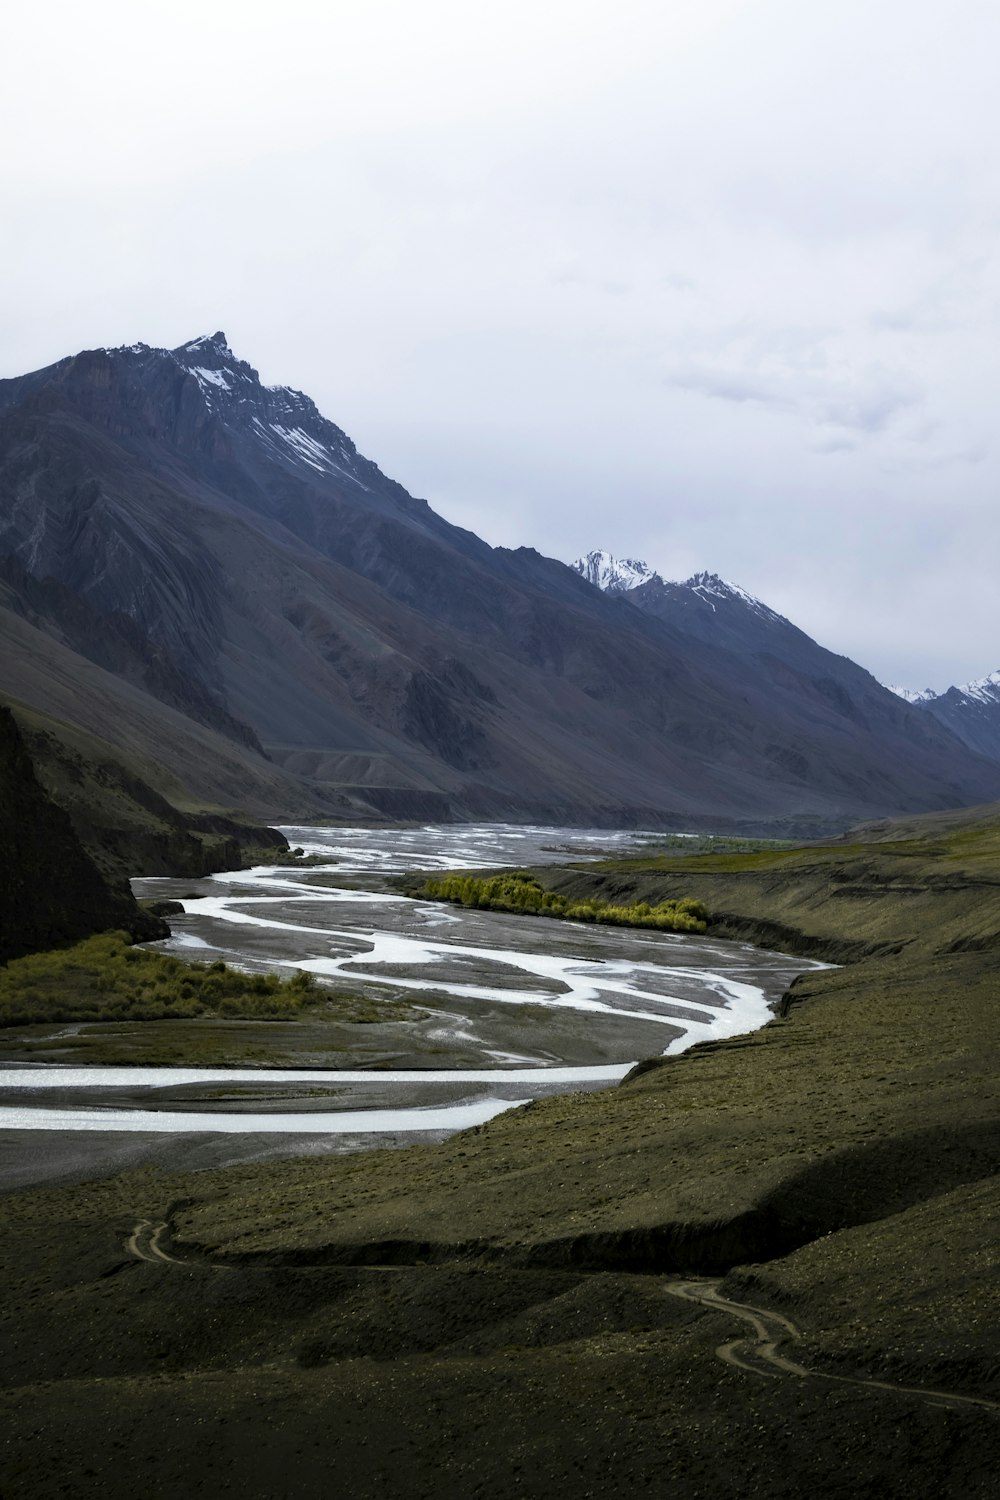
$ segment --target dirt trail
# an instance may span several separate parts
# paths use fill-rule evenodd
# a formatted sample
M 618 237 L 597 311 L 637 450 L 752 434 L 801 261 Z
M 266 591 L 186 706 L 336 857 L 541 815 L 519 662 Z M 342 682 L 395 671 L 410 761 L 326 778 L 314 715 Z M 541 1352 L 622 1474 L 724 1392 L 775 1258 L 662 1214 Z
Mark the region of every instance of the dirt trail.
M 784 1340 L 801 1338 L 800 1332 L 790 1320 L 779 1314 L 748 1304 L 735 1302 L 720 1296 L 718 1281 L 688 1279 L 664 1282 L 664 1289 L 668 1294 L 697 1303 L 714 1312 L 727 1313 L 750 1325 L 755 1337 L 730 1341 L 716 1347 L 716 1355 L 725 1362 L 746 1371 L 769 1378 L 776 1378 L 782 1375 L 803 1379 L 817 1379 L 855 1386 L 861 1386 L 916 1396 L 934 1405 L 957 1409 L 974 1408 L 1000 1411 L 1000 1402 L 922 1387 L 910 1387 L 869 1377 L 849 1377 L 807 1368 L 778 1352 L 778 1344 Z
M 932 1405 L 960 1409 L 973 1408 L 1000 1411 L 1000 1402 L 923 1387 L 910 1387 L 869 1377 L 837 1375 L 805 1367 L 778 1350 L 781 1343 L 802 1338 L 798 1327 L 784 1315 L 749 1304 L 737 1302 L 721 1296 L 719 1280 L 663 1278 L 663 1290 L 669 1295 L 697 1304 L 712 1312 L 730 1315 L 751 1327 L 753 1336 L 730 1340 L 716 1347 L 716 1357 L 733 1367 L 764 1378 L 790 1377 L 806 1380 L 822 1380 L 859 1387 L 868 1387 L 918 1397 Z M 170 1265 L 231 1273 L 240 1268 L 206 1259 L 176 1257 L 162 1243 L 170 1234 L 170 1221 L 139 1220 L 125 1242 L 125 1249 L 134 1259 L 157 1265 Z M 369 1266 L 363 1269 L 400 1271 L 413 1268 L 398 1265 L 390 1267 Z
M 179 1265 L 189 1264 L 169 1254 L 160 1243 L 161 1236 L 168 1232 L 169 1227 L 165 1220 L 157 1223 L 145 1219 L 137 1222 L 125 1245 L 126 1251 L 136 1259 L 155 1264 L 165 1263 Z

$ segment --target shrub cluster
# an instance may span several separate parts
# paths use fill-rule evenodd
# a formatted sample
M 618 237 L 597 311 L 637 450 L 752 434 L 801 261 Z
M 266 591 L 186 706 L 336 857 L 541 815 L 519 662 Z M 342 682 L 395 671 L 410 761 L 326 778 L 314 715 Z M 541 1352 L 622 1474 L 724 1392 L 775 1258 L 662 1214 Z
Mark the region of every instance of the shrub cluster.
M 136 946 L 124 931 L 97 935 L 70 948 L 22 957 L 0 969 L 0 1026 L 55 1022 L 184 1019 L 202 1016 L 273 1020 L 294 1018 L 306 1007 L 331 999 L 328 990 L 314 986 L 311 975 L 301 972 L 285 982 L 273 975 L 248 975 L 229 968 L 225 963 L 194 964 Z
M 592 898 L 578 901 L 545 890 L 535 878 L 524 872 L 511 872 L 485 878 L 459 874 L 428 878 L 420 892 L 426 898 L 444 900 L 467 907 L 497 910 L 603 924 L 657 929 L 675 932 L 705 932 L 710 915 L 704 904 L 696 900 L 662 901 L 654 907 L 643 901 L 629 905 L 617 905 Z

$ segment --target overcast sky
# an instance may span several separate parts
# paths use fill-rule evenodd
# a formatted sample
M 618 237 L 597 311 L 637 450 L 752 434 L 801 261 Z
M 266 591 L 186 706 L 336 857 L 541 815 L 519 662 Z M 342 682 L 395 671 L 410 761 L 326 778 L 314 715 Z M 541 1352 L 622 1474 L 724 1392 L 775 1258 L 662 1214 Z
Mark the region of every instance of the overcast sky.
M 670 578 L 707 568 L 745 585 L 830 647 L 856 658 L 883 680 L 942 688 L 1000 667 L 1000 459 L 996 440 L 1000 366 L 1000 5 L 992 0 L 495 0 L 170 1 L 40 0 L 5 19 L 1 65 L 0 374 L 18 374 L 85 347 L 141 341 L 168 347 L 220 327 L 267 381 L 301 387 L 390 475 L 496 545 L 530 545 L 567 561 L 594 546 L 645 559 Z

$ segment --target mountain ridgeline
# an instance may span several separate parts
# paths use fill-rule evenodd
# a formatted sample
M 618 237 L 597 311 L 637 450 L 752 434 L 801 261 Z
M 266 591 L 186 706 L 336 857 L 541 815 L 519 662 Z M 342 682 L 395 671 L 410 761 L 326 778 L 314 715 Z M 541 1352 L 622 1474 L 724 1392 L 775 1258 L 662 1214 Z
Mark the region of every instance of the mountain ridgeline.
M 937 693 L 929 689 L 915 692 L 895 686 L 894 692 L 950 729 L 970 748 L 982 755 L 1000 761 L 1000 669 L 981 679 Z
M 849 659 L 825 650 L 790 622 L 741 587 L 705 571 L 682 581 L 667 581 L 639 559 L 619 559 L 599 549 L 572 563 L 574 570 L 607 593 L 623 598 L 637 609 L 727 653 L 734 665 L 741 660 L 747 681 L 763 691 L 776 703 L 790 695 L 792 711 L 818 701 L 839 702 L 845 716 L 854 716 L 873 726 L 886 714 L 886 689 Z M 1000 675 L 999 671 L 981 680 L 937 694 L 930 690 L 915 692 L 893 686 L 887 690 L 948 729 L 976 754 L 1000 763 Z
M 612 579 L 522 550 L 495 549 L 445 520 L 386 476 L 301 392 L 266 386 L 218 333 L 169 351 L 142 345 L 87 351 L 0 387 L 0 693 L 19 710 L 98 742 L 104 756 L 181 806 L 239 806 L 259 819 L 480 818 L 627 825 L 825 830 L 862 817 L 974 804 L 1000 796 L 1000 767 L 919 707 L 902 701 L 854 663 L 826 651 L 755 599 L 709 575 L 672 585 L 633 560 Z

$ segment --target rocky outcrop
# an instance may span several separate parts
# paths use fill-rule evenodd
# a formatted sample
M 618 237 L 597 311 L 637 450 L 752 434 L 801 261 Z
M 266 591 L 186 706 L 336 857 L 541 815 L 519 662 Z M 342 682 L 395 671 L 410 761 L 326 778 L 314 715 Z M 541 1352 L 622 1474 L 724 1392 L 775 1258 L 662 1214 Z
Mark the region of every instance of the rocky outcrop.
M 79 735 L 74 742 L 51 721 L 44 725 L 25 714 L 20 728 L 40 783 L 55 804 L 67 813 L 80 844 L 108 879 L 119 884 L 136 875 L 167 875 L 197 878 L 220 870 L 240 868 L 251 858 L 287 849 L 287 841 L 276 829 L 211 808 L 179 808 L 111 750 L 109 746 Z
M 11 712 L 0 705 L 0 846 L 4 850 L 0 870 L 0 963 L 27 953 L 71 943 L 102 929 L 121 928 L 145 939 L 166 935 L 164 923 L 140 910 L 125 887 L 110 885 L 79 842 L 68 816 L 47 797 L 36 778 L 32 763 Z

